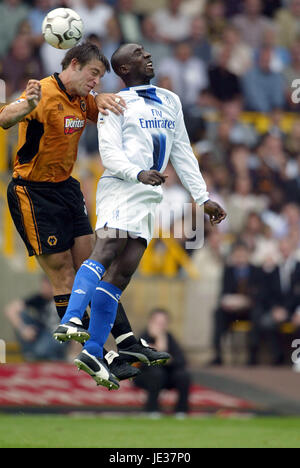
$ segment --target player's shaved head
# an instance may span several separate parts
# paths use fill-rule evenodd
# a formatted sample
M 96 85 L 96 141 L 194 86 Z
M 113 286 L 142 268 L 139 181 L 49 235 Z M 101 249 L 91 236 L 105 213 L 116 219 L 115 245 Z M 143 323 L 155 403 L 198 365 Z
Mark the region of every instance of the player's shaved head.
M 136 47 L 140 46 L 136 44 L 123 44 L 114 52 L 111 59 L 111 63 L 112 67 L 116 74 L 120 76 L 119 74 L 120 72 L 120 67 L 129 63 L 132 55 Z
M 142 45 L 133 43 L 129 43 L 120 46 L 113 54 L 111 60 L 111 64 L 114 71 L 117 75 L 121 77 L 126 84 L 131 86 L 141 84 L 149 83 L 150 79 L 154 77 L 154 71 L 152 65 L 151 54 L 145 51 Z

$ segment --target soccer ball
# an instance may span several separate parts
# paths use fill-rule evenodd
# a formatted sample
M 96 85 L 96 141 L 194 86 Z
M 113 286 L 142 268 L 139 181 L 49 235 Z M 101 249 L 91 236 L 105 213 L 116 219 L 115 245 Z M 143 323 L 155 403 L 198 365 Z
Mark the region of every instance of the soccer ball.
M 82 37 L 83 31 L 83 23 L 79 15 L 74 10 L 67 8 L 58 8 L 49 12 L 45 18 L 42 25 L 42 31 L 45 41 L 55 48 L 62 49 L 68 49 L 76 45 Z

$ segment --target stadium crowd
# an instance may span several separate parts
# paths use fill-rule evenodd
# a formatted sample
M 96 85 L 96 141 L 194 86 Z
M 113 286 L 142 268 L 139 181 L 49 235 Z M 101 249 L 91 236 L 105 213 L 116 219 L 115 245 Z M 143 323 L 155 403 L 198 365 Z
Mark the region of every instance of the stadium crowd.
M 51 47 L 42 40 L 41 25 L 47 11 L 59 6 L 73 7 L 84 20 L 86 38 L 99 44 L 108 59 L 121 42 L 140 42 L 151 52 L 156 70 L 154 84 L 175 91 L 182 100 L 188 132 L 210 193 L 228 212 L 227 220 L 217 228 L 205 225 L 206 241 L 203 249 L 188 252 L 197 265 L 204 261 L 212 281 L 220 286 L 216 290 L 216 312 L 214 341 L 216 352 L 215 363 L 222 363 L 220 344 L 221 337 L 232 321 L 245 316 L 254 324 L 250 348 L 250 363 L 256 363 L 257 341 L 262 330 L 275 330 L 272 336 L 275 351 L 277 326 L 291 319 L 296 328 L 300 327 L 300 202 L 300 93 L 297 89 L 300 85 L 300 0 L 154 0 L 147 2 L 140 0 L 66 0 L 62 2 L 55 0 L 3 0 L 0 4 L 0 76 L 6 83 L 8 101 L 19 95 L 29 78 L 40 78 L 60 70 L 60 62 L 64 52 Z M 170 177 L 164 189 L 167 200 L 174 204 L 173 223 L 180 222 L 182 214 L 180 206 L 189 201 L 189 197 L 170 167 Z M 86 129 L 80 152 L 81 158 L 90 158 L 98 152 L 96 128 L 91 126 Z M 105 76 L 101 84 L 101 91 L 116 92 L 123 86 L 120 80 L 112 73 Z M 262 284 L 269 299 L 268 304 L 262 305 Z M 281 363 L 281 352 L 272 355 L 274 363 Z M 272 276 L 278 269 L 278 288 L 269 294 L 277 283 Z M 169 209 L 166 202 L 161 209 Z

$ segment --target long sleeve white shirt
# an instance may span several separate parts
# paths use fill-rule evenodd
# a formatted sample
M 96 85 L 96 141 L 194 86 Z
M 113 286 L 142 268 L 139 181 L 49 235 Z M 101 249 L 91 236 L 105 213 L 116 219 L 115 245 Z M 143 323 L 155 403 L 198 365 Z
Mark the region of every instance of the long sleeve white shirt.
M 205 183 L 200 171 L 197 160 L 192 150 L 185 125 L 180 100 L 177 95 L 167 90 L 150 85 L 143 85 L 124 89 L 119 94 L 126 102 L 127 107 L 122 115 L 118 116 L 111 112 L 106 116 L 99 114 L 98 123 L 99 147 L 102 162 L 106 170 L 103 177 L 115 177 L 131 183 L 140 183 L 137 178 L 138 174 L 143 170 L 155 169 L 163 173 L 170 159 L 184 187 L 189 191 L 195 202 L 201 205 L 210 198 Z

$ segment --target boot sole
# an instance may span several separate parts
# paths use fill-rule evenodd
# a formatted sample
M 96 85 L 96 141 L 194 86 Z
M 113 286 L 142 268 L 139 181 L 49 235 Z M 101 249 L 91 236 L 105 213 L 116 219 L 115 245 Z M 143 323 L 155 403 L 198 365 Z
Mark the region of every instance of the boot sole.
M 53 333 L 53 336 L 55 340 L 62 342 L 66 342 L 72 339 L 73 340 L 78 342 L 82 344 L 89 340 L 90 336 L 88 333 L 82 332 L 79 332 L 75 333 Z
M 101 378 L 95 375 L 94 371 L 93 371 L 82 361 L 78 359 L 75 359 L 74 362 L 78 369 L 82 370 L 92 377 L 96 382 L 97 384 L 105 387 L 109 389 L 110 390 L 115 390 L 119 389 L 119 385 L 106 379 Z

